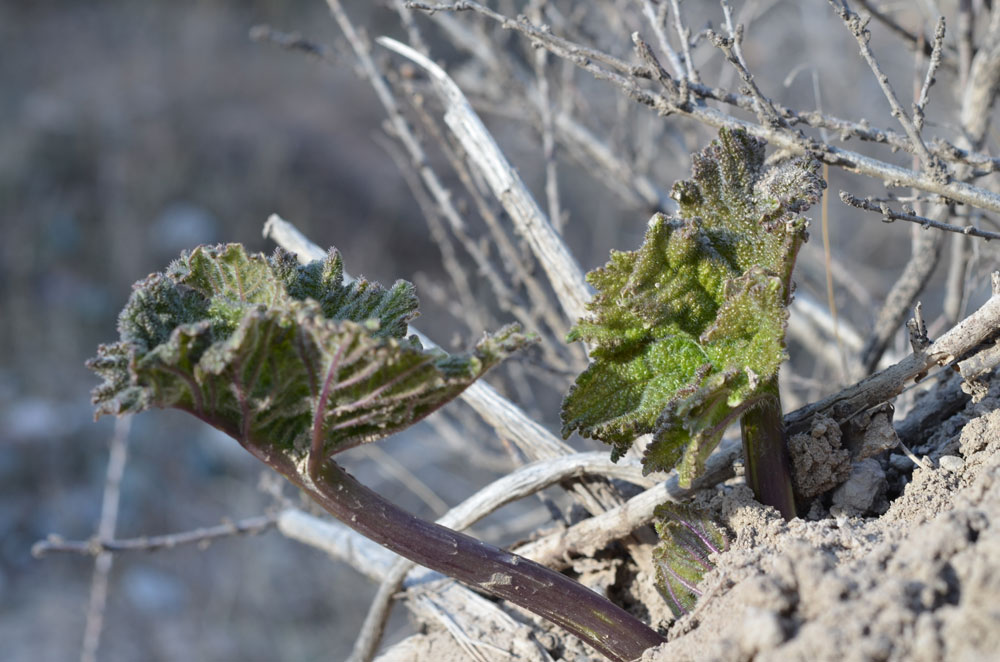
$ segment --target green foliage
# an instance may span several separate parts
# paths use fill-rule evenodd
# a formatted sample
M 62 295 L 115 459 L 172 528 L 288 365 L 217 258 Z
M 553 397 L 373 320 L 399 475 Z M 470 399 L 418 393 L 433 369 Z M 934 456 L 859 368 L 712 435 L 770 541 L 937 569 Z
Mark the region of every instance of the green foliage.
M 757 402 L 759 386 L 772 380 L 785 357 L 784 339 L 791 274 L 798 249 L 806 237 L 807 221 L 798 214 L 817 200 L 823 186 L 814 160 L 800 159 L 765 168 L 763 142 L 741 131 L 722 130 L 718 140 L 693 158 L 693 179 L 676 183 L 671 194 L 681 207 L 675 220 L 658 213 L 650 221 L 643 244 L 636 252 L 612 252 L 610 262 L 586 276 L 597 291 L 588 308 L 592 315 L 579 321 L 568 338 L 588 343 L 593 363 L 580 375 L 563 403 L 563 436 L 575 432 L 613 444 L 613 458 L 621 457 L 639 434 L 654 433 L 644 459 L 645 471 L 668 470 L 678 465 L 682 485 L 689 485 L 720 440 L 726 427 Z
M 398 280 L 389 290 L 365 280 L 344 284 L 342 258 L 333 250 L 325 260 L 299 266 L 292 255 L 279 249 L 270 257 L 248 254 L 240 244 L 196 248 L 160 272 L 137 283 L 119 319 L 120 342 L 99 347 L 98 356 L 87 364 L 106 380 L 93 393 L 98 415 L 137 412 L 153 407 L 183 409 L 242 441 L 301 457 L 313 447 L 324 457 L 358 444 L 387 436 L 423 418 L 456 396 L 485 371 L 528 341 L 512 326 L 484 338 L 471 353 L 453 356 L 423 349 L 415 337 L 405 338 L 407 322 L 417 315 L 417 301 L 412 284 Z
M 679 617 L 691 611 L 700 595 L 698 585 L 704 574 L 714 566 L 710 559 L 710 554 L 724 552 L 728 547 L 728 542 L 724 529 L 691 507 L 669 503 L 658 507 L 655 512 L 656 519 L 655 527 L 661 541 L 653 551 L 653 560 L 656 571 L 656 582 L 661 593 L 667 601 L 675 617 Z

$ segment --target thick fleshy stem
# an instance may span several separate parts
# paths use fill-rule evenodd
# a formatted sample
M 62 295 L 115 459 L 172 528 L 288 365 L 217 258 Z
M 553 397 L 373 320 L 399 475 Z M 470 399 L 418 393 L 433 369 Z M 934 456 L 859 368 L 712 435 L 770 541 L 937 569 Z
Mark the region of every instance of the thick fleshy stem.
M 340 521 L 363 535 L 414 562 L 456 579 L 470 586 L 518 605 L 566 629 L 615 662 L 625 662 L 638 659 L 646 649 L 663 643 L 665 639 L 638 619 L 586 587 L 554 570 L 466 535 L 413 516 L 360 483 L 332 460 L 321 463 L 312 471 L 300 472 L 310 463 L 296 464 L 283 453 L 269 452 L 267 444 L 241 440 L 245 448 L 306 492 L 316 502 Z
M 792 486 L 791 467 L 784 431 L 777 376 L 760 388 L 761 401 L 743 414 L 741 418 L 741 430 L 744 454 L 746 480 L 761 503 L 775 507 L 787 521 L 796 517 L 796 505 Z

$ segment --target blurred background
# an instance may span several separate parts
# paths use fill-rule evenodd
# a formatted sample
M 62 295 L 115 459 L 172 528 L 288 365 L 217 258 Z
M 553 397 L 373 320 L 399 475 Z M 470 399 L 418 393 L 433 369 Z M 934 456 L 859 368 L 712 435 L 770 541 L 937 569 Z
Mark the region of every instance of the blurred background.
M 254 250 L 272 251 L 260 232 L 268 215 L 277 211 L 319 244 L 342 250 L 348 270 L 388 284 L 401 276 L 415 281 L 422 298 L 421 329 L 447 347 L 466 347 L 481 333 L 455 310 L 453 287 L 417 202 L 385 146 L 384 115 L 367 81 L 359 78 L 341 33 L 321 0 L 92 1 L 0 1 L 0 430 L 0 643 L 6 660 L 71 660 L 80 655 L 93 559 L 75 555 L 30 556 L 30 545 L 52 533 L 83 541 L 97 530 L 112 420 L 93 422 L 88 393 L 98 381 L 83 365 L 99 343 L 116 340 L 115 320 L 134 282 L 198 243 L 241 242 Z M 273 531 L 196 547 L 118 555 L 113 566 L 99 660 L 338 660 L 347 655 L 375 588 L 351 570 Z M 258 487 L 262 467 L 229 440 L 180 414 L 156 411 L 134 418 L 116 536 L 122 538 L 182 531 L 264 513 L 276 500 Z M 888 109 L 855 44 L 825 1 L 752 3 L 745 51 L 764 91 L 792 108 L 816 107 L 812 71 L 818 72 L 824 111 L 891 127 Z M 594 131 L 664 191 L 690 168 L 685 154 L 706 144 L 713 131 L 660 117 L 623 99 L 613 88 L 556 63 L 550 73 Z M 556 151 L 567 240 L 585 271 L 605 262 L 608 249 L 638 246 L 654 205 L 616 193 L 586 161 L 566 150 Z M 830 204 L 831 241 L 838 264 L 854 281 L 836 290 L 843 317 L 863 333 L 909 254 L 909 230 L 844 207 L 834 198 Z M 447 429 L 502 459 L 504 447 L 456 403 L 447 422 L 423 426 L 380 445 L 448 504 L 456 503 L 504 469 L 503 462 L 471 469 Z M 528 113 L 483 93 L 479 109 L 503 148 L 541 202 L 545 199 L 545 164 L 538 131 Z M 497 385 L 551 429 L 558 430 L 558 384 L 569 385 L 570 373 L 546 369 L 537 351 L 515 368 L 529 387 L 501 371 Z M 356 453 L 344 461 L 361 480 L 429 518 L 442 508 L 391 477 L 370 454 Z M 302 34 L 335 49 L 335 67 L 249 39 L 250 27 L 263 23 Z M 617 22 L 590 16 L 577 36 L 629 58 L 631 31 L 644 26 L 636 10 L 625 8 Z M 395 11 L 382 3 L 346 2 L 347 13 L 370 34 L 407 38 Z M 913 55 L 876 29 L 875 46 L 884 66 L 906 92 L 915 72 Z M 826 301 L 818 224 L 798 270 L 799 291 Z M 420 15 L 435 54 L 461 82 L 483 76 Z M 543 523 L 536 503 L 498 515 L 493 541 L 507 541 Z M 472 290 L 494 323 L 507 322 L 473 264 L 460 254 Z M 836 386 L 805 359 L 797 383 L 799 403 Z M 737 82 L 718 52 L 702 47 L 699 65 L 709 81 Z M 496 49 L 531 68 L 530 49 L 511 33 L 494 32 Z M 834 171 L 831 191 L 878 192 L 879 184 Z M 688 3 L 694 29 L 721 19 L 714 3 Z M 940 312 L 942 273 L 936 274 L 924 302 L 930 320 Z M 950 107 L 947 75 L 943 73 L 930 105 Z M 922 26 L 929 11 L 921 5 L 902 17 Z M 390 641 L 406 634 L 405 616 L 397 612 Z M 514 17 L 525 3 L 499 2 L 499 10 Z M 908 157 L 882 152 L 879 157 L 909 166 Z M 381 51 L 377 58 L 392 70 L 400 64 Z M 580 364 L 578 355 L 561 354 L 570 366 Z

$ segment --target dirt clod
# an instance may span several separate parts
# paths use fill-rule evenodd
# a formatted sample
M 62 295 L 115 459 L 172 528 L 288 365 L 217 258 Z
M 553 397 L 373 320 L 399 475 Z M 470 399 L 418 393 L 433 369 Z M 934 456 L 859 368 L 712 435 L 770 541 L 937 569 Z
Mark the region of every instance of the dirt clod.
M 847 479 L 851 472 L 850 455 L 849 451 L 841 447 L 841 430 L 836 421 L 829 417 L 817 416 L 808 433 L 795 434 L 789 439 L 788 444 L 793 466 L 793 480 L 797 494 L 804 498 L 814 497 L 832 489 Z

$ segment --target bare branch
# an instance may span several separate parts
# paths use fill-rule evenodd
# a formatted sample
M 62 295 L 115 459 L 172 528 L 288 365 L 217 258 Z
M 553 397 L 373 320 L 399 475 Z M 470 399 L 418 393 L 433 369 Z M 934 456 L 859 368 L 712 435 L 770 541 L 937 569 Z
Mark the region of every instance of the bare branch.
M 683 21 L 680 12 L 680 0 L 669 0 L 673 11 L 673 20 L 675 28 L 681 43 L 681 50 L 686 71 L 685 79 L 694 83 L 700 83 L 700 78 L 697 69 L 695 68 L 691 54 L 691 31 Z
M 874 18 L 903 40 L 911 50 L 919 50 L 926 56 L 930 56 L 932 51 L 931 41 L 923 34 L 917 35 L 907 30 L 886 13 L 880 10 L 869 0 L 857 0 L 859 4 Z M 944 58 L 944 63 L 947 68 L 954 70 L 956 66 L 954 61 L 950 55 Z
M 554 131 L 553 104 L 549 89 L 548 64 L 548 52 L 543 49 L 536 49 L 534 56 L 534 62 L 539 99 L 538 104 L 541 120 L 542 148 L 546 174 L 545 190 L 547 201 L 549 219 L 557 231 L 561 231 L 564 220 L 560 202 Z
M 378 70 L 371 56 L 369 45 L 355 29 L 338 0 L 327 0 L 332 14 L 351 45 L 363 73 L 370 83 L 387 114 L 393 134 L 405 148 L 413 167 L 454 233 L 460 238 L 468 237 L 465 221 L 455 205 L 454 197 L 430 166 L 426 153 L 404 117 L 390 88 Z M 478 243 L 470 240 L 462 242 L 481 272 L 489 277 L 493 271 L 487 255 Z M 500 288 L 498 294 L 501 299 L 512 300 L 513 296 L 500 278 L 491 278 L 491 285 Z
M 132 416 L 124 416 L 116 419 L 113 434 L 109 444 L 109 457 L 102 502 L 101 515 L 96 538 L 108 541 L 114 537 L 117 521 L 120 496 L 120 487 L 125 467 Z M 90 594 L 80 658 L 81 662 L 96 662 L 103 626 L 108 590 L 108 580 L 113 561 L 112 554 L 103 550 L 96 557 L 92 576 Z
M 677 502 L 687 499 L 696 491 L 715 484 L 731 476 L 733 472 L 732 463 L 742 450 L 739 441 L 724 441 L 719 448 L 707 461 L 705 473 L 693 482 L 691 489 L 680 488 L 676 472 L 666 480 L 632 498 L 621 506 L 602 514 L 582 521 L 563 531 L 551 534 L 513 550 L 518 554 L 557 569 L 567 567 L 571 555 L 590 555 L 603 548 L 613 541 L 626 537 L 638 528 L 650 522 L 656 507 L 668 501 Z
M 144 536 L 135 538 L 105 540 L 98 537 L 83 541 L 67 541 L 58 536 L 51 536 L 46 540 L 35 543 L 32 547 L 32 554 L 37 557 L 54 552 L 63 552 L 97 556 L 103 552 L 110 552 L 114 553 L 139 551 L 148 552 L 172 548 L 183 545 L 197 544 L 204 545 L 214 540 L 241 535 L 256 535 L 276 526 L 277 515 L 262 515 L 209 527 L 204 527 L 188 531 L 158 536 Z
M 643 11 L 656 37 L 658 45 L 663 53 L 667 58 L 674 76 L 679 78 L 684 76 L 684 69 L 680 59 L 677 53 L 669 42 L 664 25 L 664 16 L 662 12 L 665 12 L 668 6 L 666 3 L 661 3 L 661 12 L 657 11 L 651 0 L 642 0 Z
M 958 55 L 959 85 L 960 89 L 966 89 L 967 81 L 974 50 L 973 43 L 973 23 L 972 0 L 959 0 L 957 12 L 957 25 Z
M 581 269 L 514 169 L 509 163 L 459 88 L 439 66 L 412 48 L 386 37 L 378 37 L 378 43 L 408 58 L 428 72 L 446 107 L 445 120 L 489 184 L 492 191 L 511 217 L 519 234 L 526 239 L 546 273 L 569 319 L 584 317 L 590 294 Z
M 938 263 L 945 235 L 920 231 L 915 231 L 912 243 L 911 255 L 901 274 L 890 290 L 883 305 L 879 311 L 872 331 L 861 353 L 862 374 L 868 374 L 874 370 L 909 309 L 929 280 Z M 934 208 L 943 215 L 947 213 L 948 207 L 944 205 L 939 205 Z
M 918 132 L 922 130 L 924 121 L 924 112 L 928 99 L 929 90 L 935 81 L 935 75 L 941 64 L 942 51 L 945 34 L 945 20 L 942 15 L 937 21 L 931 54 L 925 78 L 913 109 L 913 120 L 915 128 Z
M 960 226 L 942 222 L 912 213 L 904 207 L 904 211 L 900 212 L 894 211 L 885 202 L 875 203 L 870 198 L 860 199 L 846 191 L 841 191 L 840 198 L 846 204 L 863 210 L 876 212 L 881 214 L 884 222 L 892 222 L 897 219 L 919 224 L 924 228 L 932 228 L 944 231 L 970 236 L 983 238 L 988 241 L 994 239 L 1000 239 L 1000 233 L 979 229 L 972 225 Z
M 979 208 L 1000 212 L 1000 194 L 959 181 L 944 181 L 932 174 L 911 170 L 832 145 L 806 139 L 786 129 L 749 124 L 713 108 L 692 104 L 671 95 L 664 96 L 643 88 L 641 82 L 651 74 L 644 69 L 633 67 L 614 57 L 591 48 L 575 44 L 538 28 L 525 21 L 513 21 L 474 2 L 466 2 L 433 6 L 423 3 L 407 3 L 408 7 L 427 10 L 473 10 L 501 23 L 503 27 L 518 31 L 537 44 L 570 61 L 599 79 L 611 82 L 637 103 L 646 105 L 663 114 L 678 114 L 690 117 L 712 127 L 742 128 L 751 134 L 766 140 L 775 147 L 796 155 L 808 153 L 825 163 L 884 181 L 889 186 L 915 188 Z M 734 104 L 741 100 L 738 96 L 720 92 L 723 97 Z M 954 158 L 969 154 L 962 150 L 948 148 Z M 753 110 L 752 101 L 746 98 L 747 109 Z M 987 157 L 988 162 L 1000 164 L 997 160 Z
M 755 101 L 755 111 L 761 124 L 765 124 L 775 127 L 788 127 L 788 122 L 779 116 L 770 99 L 761 92 L 740 53 L 738 47 L 742 37 L 742 26 L 737 26 L 734 32 L 731 32 L 729 37 L 724 37 L 710 30 L 708 34 L 713 44 L 723 52 L 727 60 L 733 65 Z
M 990 111 L 1000 87 L 1000 12 L 995 8 L 991 15 L 989 27 L 980 44 L 978 50 L 972 60 L 966 86 L 963 92 L 960 119 L 963 131 L 966 135 L 970 149 L 979 149 L 986 135 L 990 120 Z
M 855 13 L 850 11 L 845 3 L 839 5 L 833 0 L 828 0 L 854 36 L 859 45 L 861 53 L 871 69 L 890 105 L 892 114 L 902 126 L 922 164 L 924 169 L 941 179 L 945 179 L 945 172 L 929 152 L 917 127 L 903 108 L 890 83 L 888 77 L 882 70 L 874 56 L 869 44 L 870 34 L 867 29 L 867 22 Z
M 995 288 L 993 296 L 981 307 L 922 351 L 915 352 L 902 361 L 818 402 L 808 405 L 785 416 L 786 431 L 789 435 L 806 431 L 812 418 L 819 414 L 824 414 L 842 423 L 860 413 L 890 400 L 899 394 L 910 380 L 919 378 L 935 365 L 943 366 L 963 358 L 971 352 L 975 351 L 983 341 L 996 335 L 1000 327 L 1000 297 Z

